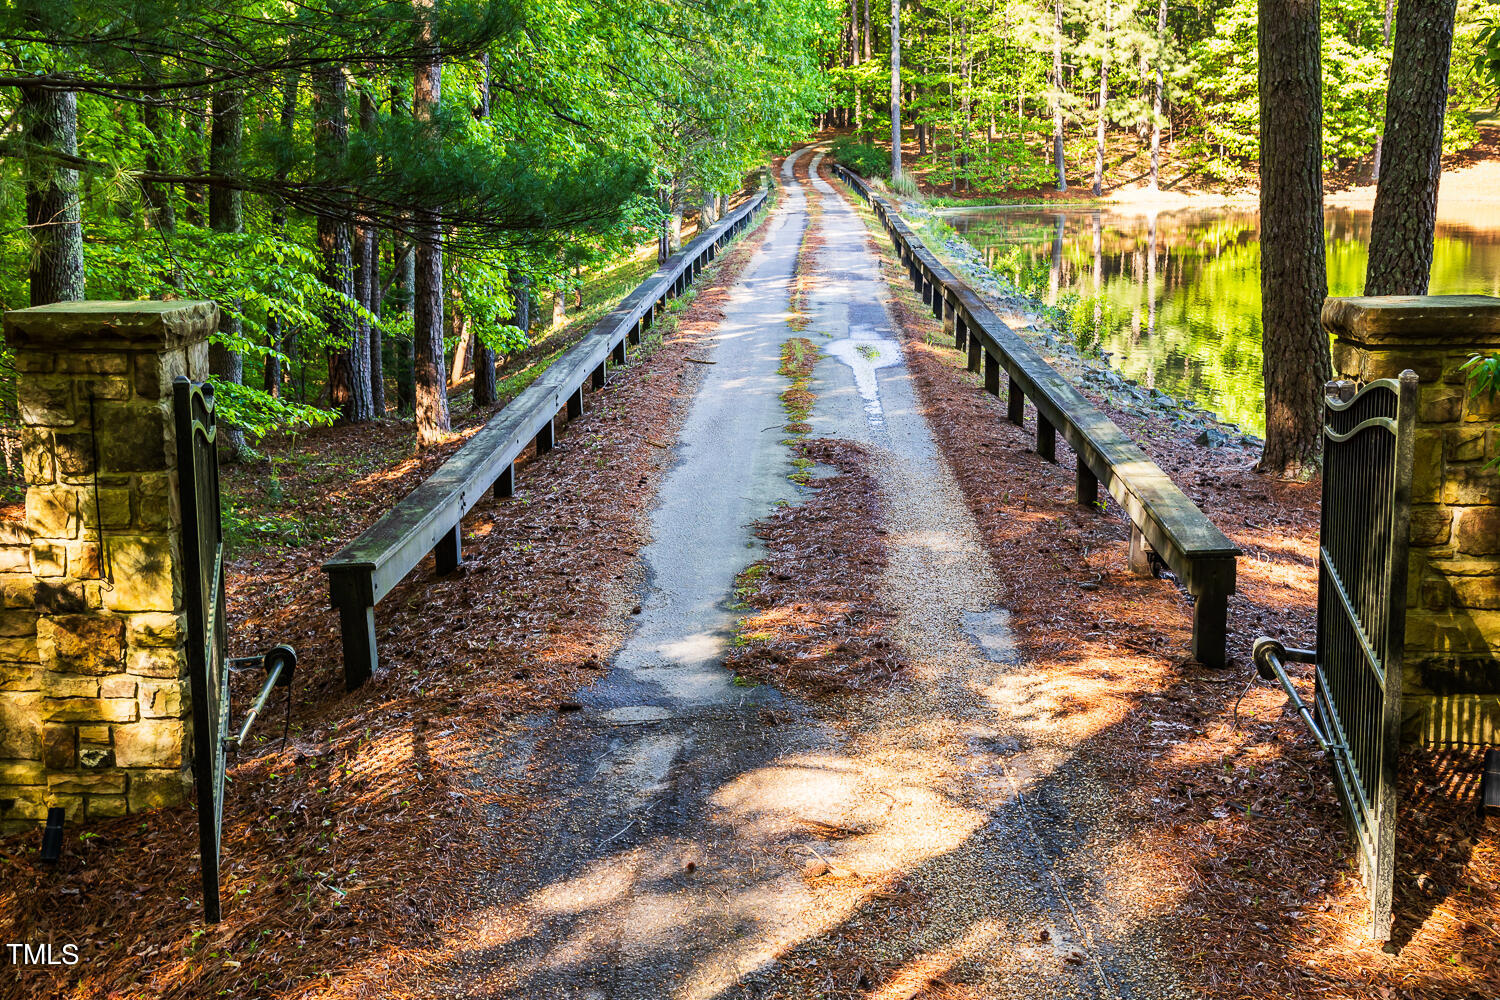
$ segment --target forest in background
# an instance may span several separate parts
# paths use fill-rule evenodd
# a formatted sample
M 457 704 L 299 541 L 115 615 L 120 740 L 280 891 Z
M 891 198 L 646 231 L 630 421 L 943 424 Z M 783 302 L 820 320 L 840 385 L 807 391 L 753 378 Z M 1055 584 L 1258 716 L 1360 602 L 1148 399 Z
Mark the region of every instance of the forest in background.
M 1111 160 L 1132 147 L 1142 159 L 1141 183 L 1153 186 L 1163 146 L 1173 150 L 1174 178 L 1235 186 L 1254 183 L 1260 150 L 1258 122 L 1257 0 L 1000 0 L 980 7 L 953 0 L 925 0 L 900 6 L 902 118 L 927 182 L 962 193 L 1057 186 L 1060 156 L 1067 185 L 1100 188 Z M 1395 18 L 1396 0 L 1353 0 L 1321 4 L 1324 170 L 1366 182 L 1376 177 Z M 868 146 L 863 150 L 846 145 L 842 155 L 876 176 L 889 176 L 889 158 L 870 143 L 889 136 L 891 6 L 869 0 L 845 0 L 831 79 L 835 94 L 822 125 L 853 128 Z M 1444 142 L 1447 150 L 1469 148 L 1477 137 L 1473 113 L 1495 107 L 1500 98 L 1491 75 L 1475 65 L 1488 51 L 1483 29 L 1500 18 L 1498 0 L 1465 0 L 1458 4 Z
M 800 139 L 824 102 L 836 14 L 824 0 L 717 0 L 689 5 L 662 0 L 609 0 L 581 5 L 548 0 L 161 0 L 17 0 L 0 11 L 0 309 L 75 299 L 201 298 L 217 300 L 224 314 L 211 361 L 222 410 L 233 431 L 220 445 L 227 460 L 252 453 L 256 437 L 273 429 L 414 414 L 421 443 L 433 443 L 447 433 L 449 368 L 473 365 L 475 405 L 494 403 L 496 359 L 526 346 L 577 286 L 579 275 L 655 238 L 663 258 L 678 248 L 685 212 L 712 220 L 768 154 Z M 5 411 L 14 414 L 14 373 L 2 371 Z

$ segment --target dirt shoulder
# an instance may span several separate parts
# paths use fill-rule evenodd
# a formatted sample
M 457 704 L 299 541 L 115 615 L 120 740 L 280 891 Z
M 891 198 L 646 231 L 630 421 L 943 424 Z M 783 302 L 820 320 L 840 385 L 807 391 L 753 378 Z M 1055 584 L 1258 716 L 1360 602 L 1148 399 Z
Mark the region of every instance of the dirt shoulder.
M 1494 916 L 1500 903 L 1500 835 L 1479 825 L 1472 812 L 1480 757 L 1477 751 L 1413 754 L 1403 768 L 1404 823 L 1399 835 L 1401 874 L 1397 886 L 1397 955 L 1363 940 L 1363 896 L 1346 850 L 1341 817 L 1324 760 L 1277 689 L 1256 681 L 1248 662 L 1249 646 L 1259 633 L 1308 642 L 1315 614 L 1318 485 L 1272 481 L 1251 472 L 1251 453 L 1196 447 L 1171 422 L 1113 412 L 1097 395 L 1092 400 L 1133 437 L 1245 552 L 1230 612 L 1232 670 L 1209 672 L 1189 659 L 1190 599 L 1170 581 L 1136 578 L 1127 569 L 1126 521 L 1113 501 L 1097 513 L 1074 504 L 1073 456 L 1060 442 L 1057 465 L 1040 460 L 1033 449 L 1034 414 L 1028 406 L 1025 429 L 1006 423 L 1002 401 L 986 394 L 907 284 L 881 233 L 878 246 L 921 402 L 989 545 L 1026 662 L 1047 675 L 1048 698 L 1061 707 L 1057 723 L 1082 741 L 1090 772 L 1117 795 L 1116 891 L 1140 901 L 1140 912 L 1162 911 L 1150 919 L 1153 931 L 1174 944 L 1173 958 L 1185 980 L 1210 997 L 1477 997 L 1500 989 L 1500 936 Z
M 435 577 L 429 560 L 376 609 L 383 670 L 360 691 L 343 693 L 337 627 L 318 564 L 428 474 L 456 444 L 422 455 L 401 455 L 406 428 L 334 429 L 307 435 L 272 486 L 263 468 L 230 471 L 225 484 L 247 498 L 241 520 L 259 526 L 229 570 L 229 604 L 236 650 L 290 640 L 302 656 L 288 716 L 273 702 L 252 748 L 231 768 L 224 814 L 224 922 L 210 929 L 200 923 L 195 811 L 185 807 L 93 825 L 83 836 L 70 832 L 59 865 L 37 863 L 34 835 L 0 840 L 0 940 L 77 944 L 82 963 L 52 972 L 5 972 L 0 998 L 404 996 L 446 934 L 508 860 L 489 814 L 505 804 L 475 791 L 467 777 L 492 758 L 510 720 L 534 713 L 570 711 L 575 693 L 597 678 L 629 615 L 638 581 L 628 571 L 645 539 L 642 525 L 681 413 L 676 400 L 690 392 L 701 371 L 687 360 L 721 320 L 728 290 L 764 235 L 764 224 L 717 261 L 601 392 L 586 393 L 584 415 L 565 425 L 551 454 L 522 458 L 513 499 L 484 501 L 463 521 L 465 567 L 447 578 Z

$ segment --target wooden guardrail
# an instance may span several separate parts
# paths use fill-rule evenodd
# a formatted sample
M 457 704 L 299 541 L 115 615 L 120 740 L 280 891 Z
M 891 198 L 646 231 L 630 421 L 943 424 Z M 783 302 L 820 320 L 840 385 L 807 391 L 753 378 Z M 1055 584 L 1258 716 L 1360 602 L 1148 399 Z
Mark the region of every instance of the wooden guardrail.
M 604 387 L 607 364 L 624 365 L 628 344 L 637 344 L 671 297 L 681 295 L 723 246 L 749 226 L 766 203 L 769 191 L 761 190 L 715 225 L 691 241 L 552 364 L 533 384 L 510 402 L 429 478 L 322 567 L 329 579 L 331 601 L 340 614 L 346 687 L 352 690 L 366 681 L 378 667 L 374 606 L 432 551 L 440 574 L 453 571 L 461 562 L 461 519 L 491 489 L 498 498 L 513 495 L 513 462 L 533 440 L 539 454 L 553 447 L 555 418 L 564 409 L 570 419 L 582 414 L 584 384 L 591 381 L 595 391 Z
M 968 371 L 983 372 L 985 389 L 998 397 L 1002 370 L 1007 378 L 1007 419 L 1018 426 L 1023 425 L 1025 400 L 1031 399 L 1037 414 L 1035 451 L 1044 459 L 1055 462 L 1055 442 L 1058 429 L 1077 455 L 1077 499 L 1080 505 L 1095 507 L 1101 482 L 1130 517 L 1130 569 L 1143 575 L 1155 575 L 1154 558 L 1167 565 L 1194 598 L 1192 655 L 1206 666 L 1221 667 L 1226 664 L 1227 602 L 1235 588 L 1237 548 L 1142 450 L 1022 339 L 1009 329 L 968 285 L 949 271 L 922 243 L 888 200 L 873 192 L 865 180 L 841 165 L 834 165 L 835 174 L 869 205 L 889 234 L 915 289 L 954 335 L 956 348 L 966 351 Z

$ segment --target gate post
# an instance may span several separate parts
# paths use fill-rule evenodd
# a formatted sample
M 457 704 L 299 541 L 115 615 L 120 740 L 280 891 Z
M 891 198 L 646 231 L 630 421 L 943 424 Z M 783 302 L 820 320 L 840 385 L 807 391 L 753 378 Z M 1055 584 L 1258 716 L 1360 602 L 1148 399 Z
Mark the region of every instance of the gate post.
M 173 376 L 207 377 L 209 335 L 217 328 L 218 308 L 212 302 L 65 302 L 5 313 L 4 336 L 15 354 L 26 495 L 24 520 L 0 523 L 0 777 L 0 830 L 32 826 L 52 806 L 64 807 L 72 820 L 116 816 L 183 801 L 189 782 L 191 712 L 185 674 L 181 546 L 171 388 Z
M 1408 367 L 1420 377 L 1411 494 L 1403 682 L 1403 738 L 1433 744 L 1460 742 L 1500 743 L 1500 472 L 1487 466 L 1500 454 L 1500 398 L 1471 397 L 1463 366 L 1472 355 L 1500 353 L 1500 299 L 1483 295 L 1328 298 L 1322 314 L 1324 328 L 1333 336 L 1334 375 L 1363 382 L 1394 377 Z

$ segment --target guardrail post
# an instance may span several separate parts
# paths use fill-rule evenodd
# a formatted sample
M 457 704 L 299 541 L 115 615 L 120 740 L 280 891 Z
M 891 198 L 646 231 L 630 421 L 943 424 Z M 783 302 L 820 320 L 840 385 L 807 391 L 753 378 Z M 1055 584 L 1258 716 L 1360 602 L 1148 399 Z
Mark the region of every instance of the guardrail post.
M 549 419 L 536 434 L 534 441 L 537 455 L 541 455 L 551 451 L 554 445 L 554 419 Z
M 989 352 L 984 351 L 984 375 L 985 389 L 989 394 L 999 397 L 999 379 L 1001 367 L 998 359 Z
M 1152 559 L 1153 550 L 1138 526 L 1132 522 L 1130 527 L 1128 561 L 1128 568 L 1133 574 L 1143 576 L 1155 576 Z
M 1039 456 L 1048 461 L 1055 462 L 1056 436 L 1056 429 L 1039 411 L 1037 417 L 1036 451 Z
M 932 302 L 933 312 L 935 318 L 946 323 L 951 321 L 951 310 L 946 310 L 949 311 L 949 316 L 945 319 L 945 289 L 939 284 L 933 284 Z
M 582 415 L 583 407 L 583 388 L 580 384 L 569 396 L 567 402 L 567 416 L 570 421 L 578 418 Z
M 605 386 L 606 382 L 606 365 L 602 361 L 594 370 L 591 377 L 591 386 L 594 391 L 602 390 Z
M 968 348 L 966 369 L 970 372 L 978 374 L 981 370 L 983 349 L 978 337 L 969 337 L 968 342 Z
M 1223 669 L 1227 664 L 1227 593 L 1216 591 L 1199 595 L 1195 598 L 1193 617 L 1192 656 L 1206 667 L 1212 669 Z
M 967 321 L 961 313 L 955 316 L 954 329 L 954 336 L 955 348 L 962 351 L 966 348 L 966 344 L 968 333 Z
M 928 304 L 932 303 L 934 286 L 928 275 L 924 272 L 920 273 L 921 288 L 922 300 L 924 304 Z
M 625 340 L 618 341 L 611 350 L 610 361 L 617 366 L 624 366 L 627 362 L 627 350 Z
M 436 571 L 438 575 L 446 575 L 455 571 L 462 563 L 461 523 L 457 523 L 439 539 L 433 551 L 436 563 Z
M 1096 508 L 1098 501 L 1099 482 L 1091 467 L 1087 463 L 1083 455 L 1077 455 L 1077 465 L 1076 498 L 1079 505 L 1085 507 Z
M 514 463 L 506 465 L 503 471 L 493 484 L 493 496 L 498 499 L 511 498 L 514 494 Z
M 1007 420 L 1017 426 L 1024 426 L 1024 409 L 1025 399 L 1023 391 L 1020 385 L 1014 377 L 1008 377 L 1007 404 Z
M 341 642 L 346 690 L 354 690 L 372 677 L 378 665 L 373 599 L 364 602 L 354 601 L 337 603 L 340 618 Z

